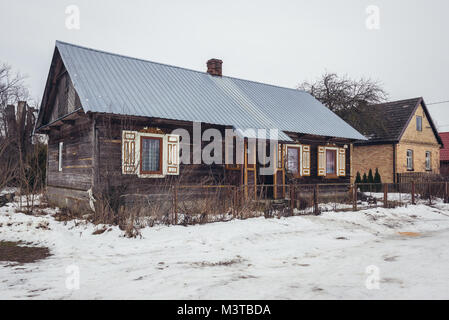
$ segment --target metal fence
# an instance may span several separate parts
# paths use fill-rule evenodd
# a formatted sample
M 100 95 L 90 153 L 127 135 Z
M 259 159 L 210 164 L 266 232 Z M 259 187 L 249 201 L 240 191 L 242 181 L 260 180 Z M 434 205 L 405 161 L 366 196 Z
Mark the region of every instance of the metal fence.
M 259 216 L 274 217 L 300 215 L 316 215 L 328 211 L 354 211 L 379 207 L 390 208 L 418 204 L 433 204 L 437 202 L 443 202 L 448 203 L 448 182 L 413 182 L 409 183 L 361 184 L 319 184 L 271 185 L 245 185 L 241 186 L 221 185 L 181 185 L 150 188 L 145 195 L 139 194 L 132 200 L 132 206 L 139 211 L 139 216 L 152 217 L 155 221 L 172 224 L 191 224 L 230 220 L 234 218 L 242 219 Z

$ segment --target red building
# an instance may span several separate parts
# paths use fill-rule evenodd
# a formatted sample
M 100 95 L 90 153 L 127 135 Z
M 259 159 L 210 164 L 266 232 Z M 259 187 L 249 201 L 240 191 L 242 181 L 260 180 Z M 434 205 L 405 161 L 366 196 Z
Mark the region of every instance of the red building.
M 444 145 L 442 149 L 440 151 L 440 160 L 441 166 L 440 171 L 441 175 L 449 177 L 449 132 L 443 132 L 445 133 L 440 133 L 440 136 L 442 140 Z

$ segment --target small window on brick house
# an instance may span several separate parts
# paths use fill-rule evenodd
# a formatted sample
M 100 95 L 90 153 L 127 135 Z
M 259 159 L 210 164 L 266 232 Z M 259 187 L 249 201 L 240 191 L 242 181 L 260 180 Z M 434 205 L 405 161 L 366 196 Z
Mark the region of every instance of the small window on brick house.
M 413 165 L 413 150 L 409 150 L 411 149 L 407 150 L 407 170 L 412 171 L 414 170 Z
M 422 118 L 421 116 L 417 116 L 416 119 L 416 127 L 417 131 L 422 131 Z
M 431 153 L 430 151 L 426 151 L 426 155 L 425 162 L 426 169 L 427 171 L 431 171 L 432 170 L 431 165 Z

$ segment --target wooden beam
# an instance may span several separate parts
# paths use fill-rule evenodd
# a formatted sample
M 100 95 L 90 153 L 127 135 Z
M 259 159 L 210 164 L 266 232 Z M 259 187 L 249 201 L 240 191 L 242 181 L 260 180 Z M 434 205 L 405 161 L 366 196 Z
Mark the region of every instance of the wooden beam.
M 75 120 L 61 120 L 63 124 L 71 125 L 71 126 L 75 125 Z

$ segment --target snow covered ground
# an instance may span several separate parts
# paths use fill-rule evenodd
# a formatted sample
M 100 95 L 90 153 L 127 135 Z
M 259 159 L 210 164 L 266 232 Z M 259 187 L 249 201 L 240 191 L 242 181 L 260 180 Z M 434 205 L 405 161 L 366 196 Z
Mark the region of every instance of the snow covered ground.
M 161 226 L 142 229 L 142 239 L 127 239 L 117 227 L 98 235 L 91 234 L 100 227 L 80 221 L 58 222 L 50 215 L 36 217 L 17 213 L 13 203 L 0 209 L 0 241 L 23 241 L 50 248 L 52 256 L 34 263 L 17 265 L 0 261 L 0 299 L 32 298 L 37 299 L 419 299 L 449 299 L 449 205 L 439 203 L 433 207 L 422 205 L 391 209 L 378 208 L 355 212 L 327 212 L 320 216 L 306 216 L 275 219 L 258 218 L 185 227 L 181 226 Z

